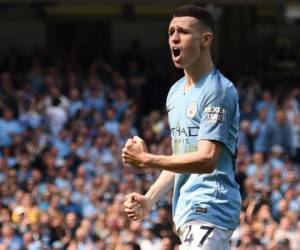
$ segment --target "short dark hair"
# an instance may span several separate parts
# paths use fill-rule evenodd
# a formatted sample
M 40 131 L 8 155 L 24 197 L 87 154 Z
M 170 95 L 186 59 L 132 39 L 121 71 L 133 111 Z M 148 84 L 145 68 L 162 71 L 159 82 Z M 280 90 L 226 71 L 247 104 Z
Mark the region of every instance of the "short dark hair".
M 193 4 L 186 4 L 188 5 L 184 5 L 176 9 L 174 13 L 173 12 L 173 17 L 181 17 L 188 16 L 196 18 L 202 24 L 203 24 L 213 32 L 214 32 L 214 21 L 212 17 L 211 13 L 204 8 L 200 6 Z
M 52 105 L 55 106 L 59 106 L 61 102 L 60 98 L 58 97 L 53 97 L 52 100 Z

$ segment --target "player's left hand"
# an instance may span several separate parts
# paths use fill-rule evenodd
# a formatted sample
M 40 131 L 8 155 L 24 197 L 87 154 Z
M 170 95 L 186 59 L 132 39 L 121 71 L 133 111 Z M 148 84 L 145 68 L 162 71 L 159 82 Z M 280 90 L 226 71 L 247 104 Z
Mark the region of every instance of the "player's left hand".
M 132 139 L 128 139 L 122 151 L 122 159 L 123 163 L 131 165 L 135 167 L 146 167 L 145 162 L 146 160 L 147 148 L 144 141 L 139 137 L 135 135 Z

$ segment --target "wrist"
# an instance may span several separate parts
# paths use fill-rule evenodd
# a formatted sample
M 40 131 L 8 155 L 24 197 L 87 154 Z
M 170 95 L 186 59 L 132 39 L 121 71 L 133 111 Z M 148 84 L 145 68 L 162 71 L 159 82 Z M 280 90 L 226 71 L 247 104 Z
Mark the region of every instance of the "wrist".
M 143 157 L 142 158 L 141 163 L 142 167 L 150 167 L 150 164 L 151 154 L 150 154 L 147 152 L 145 152 Z
M 149 192 L 145 194 L 146 201 L 150 210 L 151 210 L 151 209 L 154 205 L 156 203 L 154 199 L 153 200 L 153 196 L 152 198 L 150 193 L 149 195 Z

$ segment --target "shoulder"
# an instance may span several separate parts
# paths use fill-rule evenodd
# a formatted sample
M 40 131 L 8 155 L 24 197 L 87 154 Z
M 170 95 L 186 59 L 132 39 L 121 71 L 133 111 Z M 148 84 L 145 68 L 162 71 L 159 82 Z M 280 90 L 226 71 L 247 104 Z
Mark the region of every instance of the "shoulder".
M 210 86 L 210 91 L 221 97 L 228 98 L 234 98 L 238 99 L 238 96 L 237 91 L 233 83 L 218 70 L 216 69 L 212 75 L 211 77 Z
M 209 103 L 217 101 L 222 103 L 226 103 L 231 106 L 236 106 L 238 102 L 238 96 L 237 91 L 233 83 L 228 79 L 221 73 L 220 74 L 219 70 L 215 69 L 214 71 L 209 77 L 202 88 L 201 89 L 201 94 L 204 106 L 208 105 Z

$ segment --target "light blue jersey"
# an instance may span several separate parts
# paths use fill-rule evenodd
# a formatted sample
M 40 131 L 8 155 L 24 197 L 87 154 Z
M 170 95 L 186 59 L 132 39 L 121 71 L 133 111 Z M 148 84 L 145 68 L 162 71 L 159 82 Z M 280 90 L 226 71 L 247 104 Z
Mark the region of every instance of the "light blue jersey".
M 173 154 L 181 154 L 196 151 L 198 142 L 201 139 L 218 141 L 224 144 L 220 157 L 214 171 L 209 174 L 175 174 L 175 179 L 173 201 L 173 216 L 177 230 L 185 223 L 191 220 L 197 220 L 210 223 L 222 229 L 235 229 L 238 224 L 241 204 L 241 199 L 239 191 L 239 187 L 234 178 L 236 143 L 239 127 L 239 117 L 238 96 L 234 85 L 217 70 L 214 69 L 199 80 L 195 86 L 186 93 L 184 91 L 185 77 L 177 81 L 170 89 L 167 99 L 167 108 L 172 138 Z

